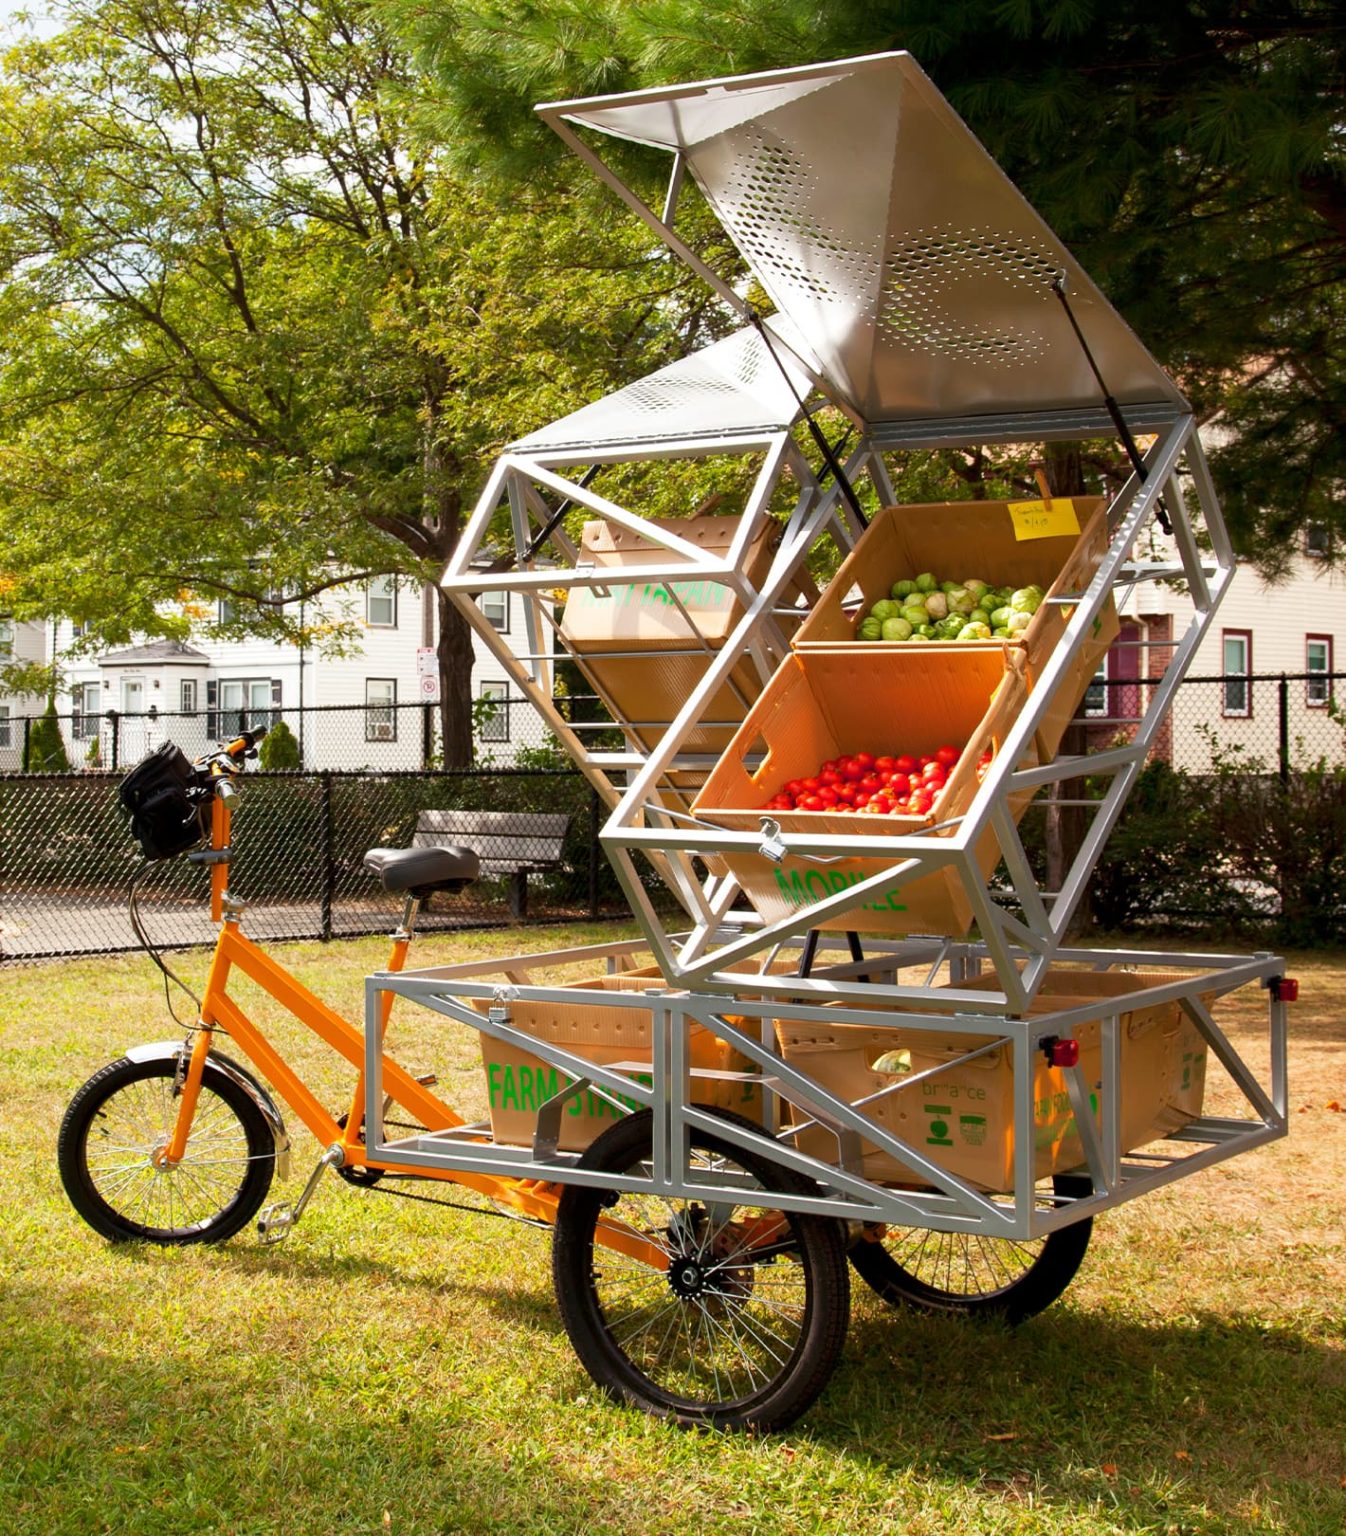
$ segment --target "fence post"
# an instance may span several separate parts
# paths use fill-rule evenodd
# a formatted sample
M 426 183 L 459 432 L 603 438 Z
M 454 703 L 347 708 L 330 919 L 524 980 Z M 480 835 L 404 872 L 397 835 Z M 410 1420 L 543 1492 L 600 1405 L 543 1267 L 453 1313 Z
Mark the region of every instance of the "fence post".
M 331 771 L 323 771 L 321 775 L 322 799 L 322 842 L 323 876 L 321 903 L 320 936 L 323 942 L 330 941 L 333 935 L 332 916 L 336 869 L 334 850 L 334 818 Z
M 422 704 L 422 760 L 421 765 L 423 769 L 430 769 L 433 751 L 433 713 L 435 706 L 428 701 Z
M 1283 671 L 1279 679 L 1278 701 L 1279 713 L 1279 776 L 1283 786 L 1288 785 L 1290 772 L 1289 723 L 1289 683 L 1287 675 Z
M 589 835 L 588 890 L 589 916 L 595 919 L 599 914 L 598 891 L 598 881 L 600 850 L 599 833 L 600 800 L 596 790 L 591 784 L 589 796 Z
M 23 772 L 30 772 L 30 753 L 32 720 L 30 716 L 25 716 L 23 724 L 23 742 L 21 763 Z
M 107 718 L 110 723 L 110 766 L 113 771 L 117 770 L 119 766 L 119 729 L 120 717 L 118 711 L 110 708 L 107 712 Z

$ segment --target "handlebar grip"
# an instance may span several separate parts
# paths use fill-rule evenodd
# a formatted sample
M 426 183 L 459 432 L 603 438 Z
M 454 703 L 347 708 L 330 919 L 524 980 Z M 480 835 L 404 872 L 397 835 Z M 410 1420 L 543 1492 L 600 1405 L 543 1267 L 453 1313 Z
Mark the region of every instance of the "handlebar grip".
M 267 736 L 269 729 L 267 725 L 263 724 L 244 734 L 243 738 L 250 746 L 254 746 Z

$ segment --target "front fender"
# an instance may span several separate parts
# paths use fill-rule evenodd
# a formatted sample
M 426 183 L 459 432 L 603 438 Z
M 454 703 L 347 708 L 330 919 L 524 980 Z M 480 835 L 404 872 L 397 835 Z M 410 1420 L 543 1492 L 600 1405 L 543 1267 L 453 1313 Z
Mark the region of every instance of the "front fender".
M 208 1066 L 216 1069 L 242 1089 L 255 1104 L 270 1128 L 274 1142 L 276 1171 L 283 1180 L 289 1177 L 290 1141 L 279 1109 L 268 1092 L 249 1070 L 227 1056 L 212 1049 L 208 1058 Z M 144 1044 L 128 1048 L 124 1054 L 129 1060 L 139 1063 L 160 1060 L 177 1062 L 183 1054 L 183 1042 L 179 1039 Z

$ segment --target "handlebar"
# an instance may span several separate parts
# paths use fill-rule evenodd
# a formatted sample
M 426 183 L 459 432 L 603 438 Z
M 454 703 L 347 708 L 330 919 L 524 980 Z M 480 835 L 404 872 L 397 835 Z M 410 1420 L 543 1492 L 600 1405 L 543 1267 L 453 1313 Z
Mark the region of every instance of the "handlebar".
M 269 726 L 261 725 L 242 733 L 232 741 L 215 751 L 195 760 L 194 766 L 205 774 L 213 776 L 222 773 L 237 772 L 242 768 L 244 757 L 255 756 L 255 748 L 268 734 Z

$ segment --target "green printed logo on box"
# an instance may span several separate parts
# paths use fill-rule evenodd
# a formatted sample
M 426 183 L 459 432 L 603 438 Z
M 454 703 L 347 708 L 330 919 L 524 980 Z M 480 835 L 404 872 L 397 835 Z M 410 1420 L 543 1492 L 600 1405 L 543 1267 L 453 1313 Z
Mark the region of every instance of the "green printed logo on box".
M 575 1080 L 569 1076 L 545 1065 L 534 1067 L 524 1064 L 489 1062 L 486 1067 L 489 1103 L 492 1110 L 536 1111 Z M 565 1106 L 565 1112 L 574 1118 L 587 1114 L 590 1118 L 623 1118 L 622 1112 L 606 1098 L 588 1090 L 577 1095 Z M 616 1097 L 630 1112 L 644 1107 L 638 1101 L 618 1093 Z M 653 1079 L 645 1073 L 630 1073 L 631 1078 L 648 1087 Z
M 867 878 L 859 872 L 823 871 L 812 868 L 801 871 L 796 867 L 787 869 L 779 867 L 774 871 L 779 892 L 792 906 L 801 907 L 841 892 Z M 861 903 L 863 910 L 903 912 L 908 908 L 894 898 L 900 893 L 892 890 L 879 899 Z
M 959 1119 L 959 1129 L 964 1143 L 970 1146 L 980 1146 L 985 1145 L 987 1120 L 985 1116 L 969 1115 L 961 1115 Z
M 934 1118 L 927 1123 L 928 1134 L 926 1140 L 927 1145 L 952 1147 L 954 1143 L 949 1134 L 950 1127 L 946 1118 L 952 1115 L 951 1107 L 926 1105 L 925 1112 Z

